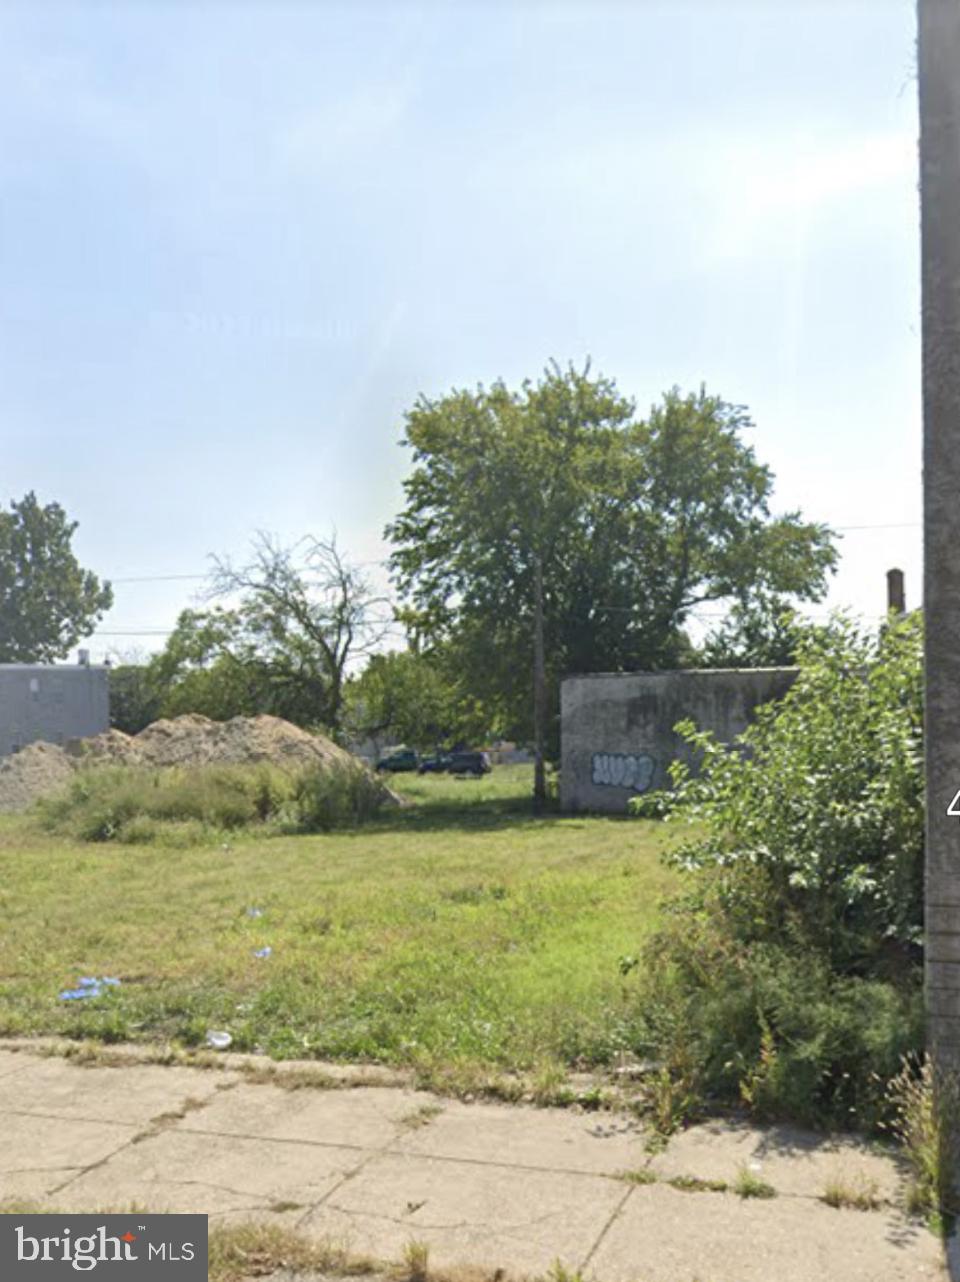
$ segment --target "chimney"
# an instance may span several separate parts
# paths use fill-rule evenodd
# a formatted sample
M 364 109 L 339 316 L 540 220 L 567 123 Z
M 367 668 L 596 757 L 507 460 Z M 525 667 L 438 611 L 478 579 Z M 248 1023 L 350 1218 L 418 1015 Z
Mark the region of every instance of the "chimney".
M 905 598 L 904 575 L 902 570 L 894 568 L 887 571 L 887 607 L 888 613 L 892 612 L 902 616 L 905 612 Z
M 90 653 L 88 649 L 78 649 L 78 664 L 82 666 L 89 666 L 90 660 Z

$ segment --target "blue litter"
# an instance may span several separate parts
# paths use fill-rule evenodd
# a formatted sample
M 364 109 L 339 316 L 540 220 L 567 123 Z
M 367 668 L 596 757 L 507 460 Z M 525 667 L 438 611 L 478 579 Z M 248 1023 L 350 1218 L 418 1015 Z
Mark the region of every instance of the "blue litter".
M 80 1000 L 98 997 L 102 995 L 104 985 L 112 987 L 119 986 L 121 982 L 119 978 L 83 976 L 77 982 L 77 987 L 73 989 L 65 989 L 59 993 L 59 1000 Z
M 267 958 L 271 956 L 272 952 L 272 948 L 269 945 L 259 949 L 253 950 L 253 956 L 260 958 Z
M 251 907 L 246 910 L 246 914 L 248 917 L 256 919 L 262 917 L 264 909 L 256 907 Z

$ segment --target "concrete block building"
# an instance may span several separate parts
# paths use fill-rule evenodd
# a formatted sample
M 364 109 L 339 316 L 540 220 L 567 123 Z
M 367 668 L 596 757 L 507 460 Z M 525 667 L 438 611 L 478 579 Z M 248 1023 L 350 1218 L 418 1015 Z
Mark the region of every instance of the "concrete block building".
M 100 733 L 109 727 L 109 704 L 108 667 L 92 666 L 84 662 L 76 665 L 0 664 L 0 758 L 39 740 L 61 745 L 71 738 L 88 736 Z
M 702 730 L 712 731 L 720 742 L 729 743 L 748 726 L 756 706 L 783 697 L 796 677 L 796 668 L 768 668 L 764 669 L 696 670 L 648 673 L 598 674 L 570 677 L 561 684 L 561 764 L 560 797 L 563 810 L 627 812 L 629 798 L 670 784 L 667 768 L 674 759 L 691 760 L 689 748 L 673 729 L 677 722 L 690 719 Z

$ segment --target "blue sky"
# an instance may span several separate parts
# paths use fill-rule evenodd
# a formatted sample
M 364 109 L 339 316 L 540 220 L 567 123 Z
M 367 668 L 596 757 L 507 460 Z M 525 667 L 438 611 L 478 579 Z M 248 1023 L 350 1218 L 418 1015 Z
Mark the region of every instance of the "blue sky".
M 519 3 L 191 4 L 176 0 L 58 5 L 0 6 L 0 419 L 4 426 L 3 503 L 32 489 L 80 522 L 74 545 L 83 562 L 110 579 L 204 573 L 209 552 L 240 555 L 257 528 L 290 540 L 335 529 L 348 556 L 374 564 L 386 554 L 381 530 L 399 508 L 409 455 L 399 447 L 404 412 L 420 393 L 537 375 L 549 358 L 593 361 L 645 410 L 668 386 L 707 387 L 753 412 L 752 444 L 777 475 L 776 504 L 841 527 L 901 527 L 847 530 L 829 603 L 872 617 L 883 612 L 885 569 L 905 569 L 909 605 L 919 603 L 921 565 L 919 277 L 913 5 L 907 0 L 674 0 L 670 3 Z M 116 584 L 116 604 L 92 643 L 93 654 L 159 646 L 176 616 L 199 584 L 183 580 Z

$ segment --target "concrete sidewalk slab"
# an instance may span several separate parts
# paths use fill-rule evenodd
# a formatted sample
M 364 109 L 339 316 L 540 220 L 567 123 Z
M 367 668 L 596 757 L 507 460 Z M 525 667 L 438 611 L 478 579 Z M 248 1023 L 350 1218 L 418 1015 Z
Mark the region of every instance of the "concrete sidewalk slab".
M 395 1146 L 406 1153 L 542 1169 L 613 1175 L 646 1165 L 650 1158 L 643 1145 L 648 1134 L 637 1120 L 627 1116 L 481 1103 L 463 1104 L 453 1100 L 427 1125 L 406 1135 Z
M 248 1085 L 240 1082 L 227 1091 L 222 1092 L 204 1108 L 186 1119 L 183 1128 L 221 1135 L 251 1136 L 279 1140 L 299 1140 L 358 1148 L 381 1148 L 397 1138 L 406 1119 L 415 1118 L 424 1105 L 437 1105 L 436 1098 L 426 1093 L 383 1087 L 356 1087 L 330 1090 L 305 1088 L 292 1091 L 271 1085 Z
M 592 1175 L 578 1175 L 392 1154 L 374 1159 L 303 1221 L 302 1228 L 312 1234 L 334 1237 L 360 1253 L 388 1259 L 401 1258 L 405 1245 L 414 1240 L 428 1243 L 431 1263 L 447 1268 L 482 1264 L 485 1270 L 544 1274 L 558 1257 L 576 1264 L 582 1261 L 630 1190 L 623 1183 Z
M 121 1150 L 108 1162 L 86 1171 L 58 1192 L 57 1203 L 68 1211 L 134 1202 L 155 1211 L 208 1213 L 213 1218 L 232 1212 L 268 1212 L 274 1207 L 295 1207 L 301 1211 L 317 1203 L 350 1175 L 367 1156 L 361 1151 L 316 1145 L 165 1131 Z
M 744 1200 L 730 1194 L 689 1194 L 660 1185 L 636 1186 L 587 1264 L 589 1276 L 608 1282 L 773 1282 L 935 1282 L 943 1277 L 939 1242 L 929 1231 L 888 1214 L 833 1209 L 809 1198 L 783 1197 L 767 1200 Z
M 132 1065 L 121 1068 L 77 1067 L 62 1058 L 31 1059 L 23 1054 L 16 1056 L 29 1071 L 10 1074 L 0 1078 L 0 1113 L 22 1113 L 53 1117 L 120 1122 L 143 1127 L 159 1116 L 180 1111 L 188 1101 L 202 1103 L 235 1080 L 224 1075 L 181 1068 L 152 1065 Z
M 22 1070 L 33 1062 L 33 1057 L 17 1052 L 0 1049 L 0 1079 L 12 1073 Z
M 830 1179 L 840 1177 L 853 1186 L 859 1179 L 874 1183 L 881 1197 L 894 1200 L 903 1180 L 901 1167 L 894 1156 L 853 1136 L 827 1136 L 789 1126 L 758 1127 L 738 1122 L 718 1120 L 692 1126 L 672 1137 L 665 1150 L 654 1157 L 649 1167 L 662 1180 L 684 1175 L 733 1182 L 743 1167 L 772 1185 L 779 1193 L 819 1197 Z
M 61 1119 L 5 1113 L 0 1118 L 0 1199 L 27 1199 L 46 1196 L 76 1174 L 94 1163 L 102 1162 L 133 1140 L 138 1128 L 129 1125 L 77 1119 L 65 1124 Z

